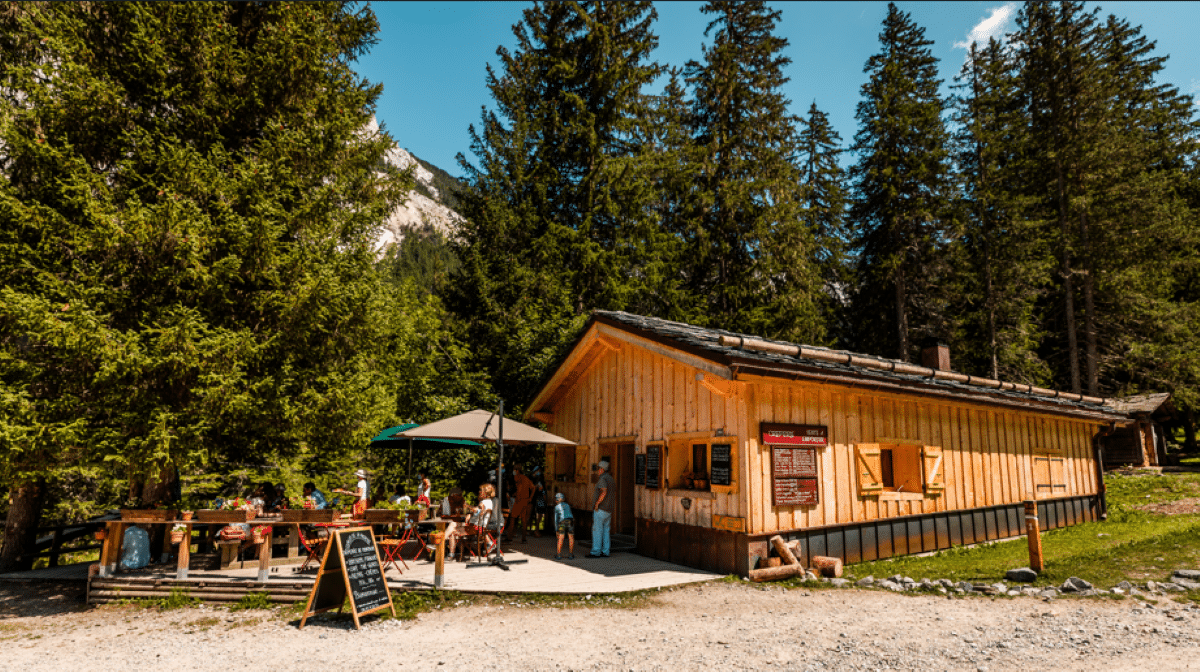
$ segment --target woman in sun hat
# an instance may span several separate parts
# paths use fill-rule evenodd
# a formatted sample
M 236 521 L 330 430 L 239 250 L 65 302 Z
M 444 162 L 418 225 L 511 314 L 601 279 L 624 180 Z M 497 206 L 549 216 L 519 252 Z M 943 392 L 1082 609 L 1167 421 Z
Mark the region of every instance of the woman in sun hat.
M 356 498 L 352 510 L 352 515 L 356 518 L 360 518 L 365 512 L 368 507 L 368 496 L 369 488 L 367 480 L 367 474 L 365 470 L 359 469 L 353 475 L 358 479 L 355 490 L 341 489 L 336 489 L 333 491 L 342 494 L 350 495 Z

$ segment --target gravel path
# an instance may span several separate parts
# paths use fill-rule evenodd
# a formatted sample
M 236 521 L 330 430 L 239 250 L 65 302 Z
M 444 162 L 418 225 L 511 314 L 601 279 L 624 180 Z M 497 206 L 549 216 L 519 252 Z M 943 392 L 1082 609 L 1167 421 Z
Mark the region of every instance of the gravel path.
M 258 669 L 471 670 L 692 670 L 697 669 L 882 670 L 1165 670 L 1200 669 L 1200 609 L 1165 599 L 1152 602 L 1130 599 L 944 597 L 859 589 L 787 590 L 778 587 L 716 582 L 664 591 L 639 608 L 532 608 L 494 603 L 431 612 L 414 621 L 369 621 L 360 632 L 347 623 L 316 620 L 302 631 L 273 612 L 201 607 L 161 612 L 130 607 L 82 608 L 78 594 L 58 595 L 19 584 L 0 585 L 0 637 L 5 653 L 2 670 L 129 669 L 173 670 Z

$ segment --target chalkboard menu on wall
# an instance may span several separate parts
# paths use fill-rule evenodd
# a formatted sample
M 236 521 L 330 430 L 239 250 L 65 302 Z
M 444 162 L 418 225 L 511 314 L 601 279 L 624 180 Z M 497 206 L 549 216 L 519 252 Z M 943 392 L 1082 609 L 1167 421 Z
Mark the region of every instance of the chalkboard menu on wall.
M 646 485 L 646 454 L 635 454 L 635 485 Z
M 711 445 L 711 458 L 710 481 L 712 485 L 727 486 L 732 485 L 732 444 L 718 444 Z
M 648 489 L 659 489 L 661 480 L 660 479 L 662 446 L 658 444 L 652 444 L 647 446 L 645 476 L 645 487 Z
M 340 609 L 348 595 L 355 626 L 359 628 L 359 616 L 383 609 L 391 609 L 394 617 L 395 613 L 385 580 L 372 530 L 365 528 L 350 528 L 335 531 L 324 553 L 318 574 L 300 623 L 302 629 L 308 617 L 329 609 Z

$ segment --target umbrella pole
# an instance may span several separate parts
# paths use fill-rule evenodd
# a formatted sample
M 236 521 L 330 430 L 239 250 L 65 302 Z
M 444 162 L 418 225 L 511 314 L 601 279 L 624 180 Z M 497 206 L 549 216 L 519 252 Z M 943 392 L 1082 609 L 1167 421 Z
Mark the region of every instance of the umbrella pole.
M 405 483 L 406 489 L 411 483 L 412 459 L 414 438 L 409 438 L 408 443 L 408 460 L 407 473 Z
M 504 528 L 503 506 L 504 502 L 503 495 L 503 474 L 504 452 L 503 433 L 504 403 L 501 399 L 499 406 L 498 440 L 497 439 L 499 464 L 497 471 L 497 480 L 498 506 L 499 510 L 496 513 L 501 516 L 501 538 L 506 531 Z M 497 538 L 497 557 L 493 562 L 503 567 L 502 540 Z

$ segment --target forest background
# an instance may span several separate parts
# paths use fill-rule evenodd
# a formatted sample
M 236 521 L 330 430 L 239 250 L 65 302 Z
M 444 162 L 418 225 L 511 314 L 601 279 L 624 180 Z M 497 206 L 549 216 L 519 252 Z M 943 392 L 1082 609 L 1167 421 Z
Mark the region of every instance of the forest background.
M 452 235 L 417 230 L 380 257 L 373 244 L 386 217 L 414 187 L 412 176 L 382 160 L 394 142 L 387 132 L 365 133 L 381 90 L 355 73 L 354 60 L 372 46 L 379 26 L 369 6 L 352 3 L 259 4 L 11 3 L 0 7 L 0 469 L 7 521 L 0 566 L 17 566 L 36 526 L 80 520 L 121 503 L 151 504 L 243 493 L 252 481 L 346 487 L 356 467 L 372 471 L 376 493 L 409 477 L 405 451 L 369 448 L 372 435 L 403 420 L 422 423 L 503 400 L 516 418 L 594 309 L 621 310 L 774 338 L 910 360 L 929 339 L 949 344 L 956 371 L 1100 396 L 1169 390 L 1184 417 L 1187 448 L 1194 449 L 1194 410 L 1200 402 L 1200 258 L 1195 213 L 1200 204 L 1195 107 L 1190 97 L 1157 79 L 1165 60 L 1139 28 L 1080 3 L 1025 3 L 1007 40 L 973 45 L 947 100 L 923 28 L 889 4 L 857 107 L 858 133 L 844 141 L 816 103 L 795 117 L 783 92 L 789 43 L 773 32 L 781 14 L 763 2 L 708 2 L 702 59 L 674 64 L 656 62 L 655 10 L 651 3 L 533 3 L 514 18 L 516 43 L 485 76 L 495 104 L 484 110 L 447 200 L 466 220 Z M 415 469 L 430 472 L 438 489 L 481 482 L 493 456 L 485 449 L 417 452 Z

